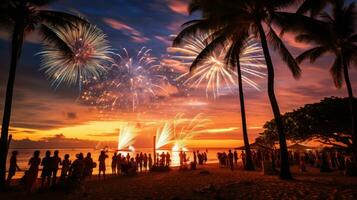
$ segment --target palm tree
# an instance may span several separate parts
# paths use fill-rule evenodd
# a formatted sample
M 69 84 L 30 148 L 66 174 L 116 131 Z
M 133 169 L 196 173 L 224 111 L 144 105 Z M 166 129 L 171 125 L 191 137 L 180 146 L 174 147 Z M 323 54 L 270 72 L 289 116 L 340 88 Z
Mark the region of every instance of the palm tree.
M 354 156 L 357 156 L 357 120 L 356 116 L 357 110 L 353 103 L 353 92 L 349 76 L 349 68 L 352 63 L 357 64 L 357 44 L 356 21 L 356 10 L 355 3 L 350 3 L 349 5 L 345 5 L 343 0 L 336 0 L 331 2 L 332 8 L 332 12 L 324 12 L 319 15 L 311 29 L 307 29 L 295 37 L 298 42 L 313 43 L 317 45 L 299 55 L 296 59 L 299 62 L 309 59 L 312 63 L 326 53 L 332 53 L 335 57 L 333 64 L 330 69 L 330 72 L 333 78 L 336 87 L 340 88 L 344 79 L 350 101 L 350 108 L 352 123 L 352 143 L 353 141 L 352 150 Z
M 296 12 L 299 14 L 302 14 L 309 13 L 311 17 L 315 17 L 319 15 L 322 10 L 330 3 L 334 2 L 334 0 L 304 0 L 302 4 L 301 4 Z
M 272 1 L 250 0 L 227 0 L 223 1 L 201 0 L 191 0 L 189 9 L 190 13 L 198 10 L 202 12 L 202 19 L 190 21 L 184 24 L 185 28 L 180 33 L 174 41 L 174 45 L 178 45 L 183 38 L 198 31 L 203 31 L 214 30 L 212 42 L 201 53 L 192 64 L 191 69 L 195 67 L 203 57 L 207 56 L 209 53 L 228 40 L 232 40 L 239 45 L 233 45 L 229 48 L 228 55 L 234 54 L 239 55 L 239 48 L 241 42 L 241 38 L 247 38 L 250 34 L 260 39 L 266 61 L 268 74 L 268 94 L 276 123 L 277 130 L 279 137 L 281 165 L 280 172 L 280 178 L 285 179 L 292 179 L 289 165 L 287 148 L 283 124 L 281 118 L 279 106 L 275 96 L 274 87 L 274 67 L 271 58 L 268 46 L 268 39 L 271 44 L 279 53 L 287 64 L 294 77 L 298 78 L 300 74 L 300 69 L 295 60 L 282 41 L 278 36 L 272 27 L 272 23 L 277 22 L 276 25 L 281 25 L 288 26 L 287 21 L 296 14 L 277 11 L 280 9 L 290 6 L 296 2 L 295 0 L 282 0 Z M 236 47 L 238 50 L 234 50 Z
M 248 136 L 246 121 L 244 98 L 241 67 L 240 64 L 240 54 L 241 54 L 246 42 L 247 42 L 248 34 L 241 33 L 237 35 L 241 35 L 243 37 L 235 38 L 233 33 L 237 33 L 243 31 L 237 24 L 224 24 L 218 20 L 215 16 L 211 16 L 210 18 L 201 20 L 197 23 L 199 21 L 194 20 L 185 24 L 200 24 L 209 23 L 210 25 L 204 28 L 201 28 L 189 30 L 190 25 L 185 29 L 178 35 L 174 41 L 174 46 L 179 45 L 185 37 L 197 31 L 205 32 L 209 35 L 207 39 L 207 44 L 206 48 L 202 50 L 202 51 L 193 62 L 190 68 L 191 71 L 194 71 L 196 67 L 200 64 L 203 59 L 211 54 L 214 50 L 222 50 L 227 52 L 225 57 L 226 63 L 226 67 L 230 67 L 234 66 L 236 68 L 238 76 L 238 90 L 240 101 L 240 105 L 242 125 L 243 139 L 245 148 L 246 156 L 244 170 L 254 170 L 254 168 Z M 196 2 L 192 1 L 191 5 L 190 5 L 193 11 Z M 208 42 L 212 40 L 212 42 Z
M 32 31 L 37 30 L 47 42 L 52 43 L 64 50 L 62 52 L 71 53 L 69 47 L 50 29 L 55 26 L 72 25 L 74 21 L 78 20 L 87 23 L 82 19 L 73 15 L 61 12 L 41 9 L 44 6 L 53 1 L 50 0 L 8 0 L 0 2 L 0 22 L 2 26 L 6 26 L 12 31 L 11 48 L 11 58 L 9 76 L 7 84 L 5 102 L 1 134 L 0 145 L 0 189 L 5 185 L 5 178 L 8 138 L 8 133 L 10 121 L 12 100 L 17 64 L 20 57 L 24 39 L 27 34 Z

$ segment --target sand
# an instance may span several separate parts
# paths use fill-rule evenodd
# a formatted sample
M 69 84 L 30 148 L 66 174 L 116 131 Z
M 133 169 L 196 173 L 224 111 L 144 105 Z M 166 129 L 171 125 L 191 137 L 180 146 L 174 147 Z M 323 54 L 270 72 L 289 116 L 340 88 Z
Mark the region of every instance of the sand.
M 303 173 L 299 172 L 296 167 L 292 167 L 294 180 L 290 181 L 279 180 L 276 176 L 270 176 L 264 175 L 259 171 L 255 171 L 249 172 L 241 170 L 232 171 L 225 168 L 220 168 L 215 164 L 211 164 L 193 171 L 178 171 L 176 168 L 169 172 L 154 172 L 142 174 L 132 177 L 115 176 L 109 177 L 105 180 L 98 181 L 95 176 L 85 182 L 82 191 L 74 193 L 66 194 L 62 191 L 52 191 L 36 192 L 29 195 L 22 191 L 18 191 L 14 189 L 5 193 L 0 193 L 0 200 L 11 199 L 34 199 L 39 200 L 46 199 L 55 200 L 59 199 L 63 200 L 68 199 L 99 200 L 106 199 L 110 200 L 129 199 L 238 199 L 357 199 L 357 178 L 343 176 L 341 172 L 325 173 L 319 173 L 317 169 L 308 168 L 309 172 Z

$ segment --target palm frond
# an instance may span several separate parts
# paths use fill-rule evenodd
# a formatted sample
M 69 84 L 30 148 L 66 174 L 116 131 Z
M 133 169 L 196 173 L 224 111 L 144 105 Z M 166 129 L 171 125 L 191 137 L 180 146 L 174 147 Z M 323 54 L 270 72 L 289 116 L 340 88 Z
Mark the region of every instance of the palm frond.
M 343 73 L 342 61 L 340 56 L 337 56 L 335 59 L 333 64 L 331 68 L 330 69 L 330 74 L 332 75 L 334 82 L 334 83 L 337 88 L 341 88 L 342 86 L 343 77 L 342 73 Z
M 218 49 L 218 47 L 224 48 L 223 47 L 229 39 L 230 38 L 226 35 L 229 33 L 223 33 L 223 34 L 219 36 L 216 38 L 205 47 L 199 54 L 192 63 L 190 67 L 190 71 L 194 71 L 201 62 L 213 52 Z
M 296 61 L 287 48 L 283 42 L 271 27 L 269 29 L 268 38 L 274 49 L 278 51 L 283 60 L 288 66 L 294 77 L 295 78 L 299 78 L 301 73 L 301 70 Z
M 41 22 L 48 24 L 46 25 L 55 26 L 62 26 L 66 25 L 75 26 L 73 25 L 77 23 L 75 22 L 79 22 L 87 24 L 89 22 L 88 21 L 81 17 L 74 15 L 58 11 L 46 10 L 39 10 L 38 13 L 39 19 L 40 17 Z
M 311 63 L 315 62 L 315 60 L 328 51 L 328 48 L 322 46 L 318 46 L 310 49 L 302 53 L 298 56 L 296 57 L 296 61 L 299 63 L 309 58 Z
M 209 22 L 206 20 L 197 20 L 193 21 L 187 22 L 189 25 L 184 28 L 176 37 L 173 42 L 173 46 L 179 46 L 184 39 L 185 38 L 188 36 L 193 35 L 199 31 L 208 32 L 209 30 Z
M 61 49 L 63 53 L 67 54 L 71 54 L 73 53 L 70 47 L 54 32 L 52 28 L 44 24 L 43 24 L 39 27 L 39 31 L 42 36 L 44 41 L 49 45 L 55 45 L 57 49 L 58 48 Z

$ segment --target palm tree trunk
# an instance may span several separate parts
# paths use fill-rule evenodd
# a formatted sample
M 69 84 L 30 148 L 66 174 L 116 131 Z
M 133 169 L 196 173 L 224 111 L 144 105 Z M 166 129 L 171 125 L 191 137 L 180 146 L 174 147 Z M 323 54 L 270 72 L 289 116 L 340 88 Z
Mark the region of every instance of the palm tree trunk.
M 357 122 L 356 115 L 357 111 L 355 107 L 353 92 L 349 76 L 348 67 L 347 63 L 343 57 L 343 55 L 341 55 L 342 62 L 343 66 L 343 70 L 345 82 L 348 94 L 349 99 L 349 103 L 351 116 L 351 120 L 352 140 L 352 151 L 355 161 L 357 158 Z
M 0 188 L 4 188 L 6 182 L 5 178 L 6 172 L 6 168 L 8 140 L 8 133 L 10 121 L 12 101 L 13 95 L 13 91 L 15 79 L 17 64 L 18 59 L 20 54 L 23 42 L 24 30 L 23 23 L 16 23 L 14 29 L 12 39 L 11 60 L 9 72 L 9 76 L 7 84 L 5 102 L 3 117 L 2 127 L 1 131 L 0 148 Z
M 237 71 L 238 75 L 238 84 L 240 103 L 241 115 L 242 123 L 242 127 L 243 137 L 246 155 L 246 160 L 244 168 L 246 170 L 254 170 L 254 166 L 252 160 L 251 151 L 249 143 L 247 130 L 246 119 L 245 108 L 244 97 L 242 79 L 241 68 L 240 64 L 239 55 L 237 55 L 236 62 Z
M 281 164 L 279 177 L 282 179 L 289 180 L 287 179 L 292 179 L 292 176 L 290 170 L 286 140 L 284 132 L 283 122 L 282 121 L 280 111 L 277 100 L 276 99 L 274 89 L 274 69 L 269 50 L 267 43 L 265 32 L 261 24 L 259 23 L 258 22 L 259 36 L 260 34 L 261 43 L 263 50 L 267 67 L 268 75 L 268 94 L 275 120 L 277 130 L 279 138 L 280 152 Z

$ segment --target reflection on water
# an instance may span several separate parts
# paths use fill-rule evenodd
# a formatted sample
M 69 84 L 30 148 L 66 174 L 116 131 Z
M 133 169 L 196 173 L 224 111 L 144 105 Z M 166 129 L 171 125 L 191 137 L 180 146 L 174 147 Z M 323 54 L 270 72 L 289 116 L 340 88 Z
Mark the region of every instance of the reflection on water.
M 32 156 L 35 149 L 10 149 L 8 156 L 8 164 L 12 150 L 17 150 L 19 153 L 17 157 L 19 167 L 22 171 L 16 173 L 15 178 L 20 178 L 24 175 L 24 170 L 28 170 L 28 161 Z M 86 156 L 87 152 L 91 152 L 93 161 L 98 163 L 99 153 L 100 155 L 100 150 L 88 149 L 58 149 L 60 157 L 63 159 L 65 154 L 70 154 L 70 160 L 75 160 L 77 154 L 81 152 Z M 179 166 L 180 162 L 179 161 L 179 151 L 163 150 L 156 150 L 156 153 L 160 153 L 158 154 L 169 152 L 171 156 L 171 166 Z M 117 152 L 125 156 L 129 153 L 130 157 L 134 157 L 141 152 L 153 155 L 153 148 L 139 148 L 134 151 L 121 151 Z M 227 151 L 227 149 L 208 149 L 207 152 L 208 159 L 207 163 L 217 163 L 217 152 Z M 111 161 L 114 151 L 110 151 L 106 154 L 108 155 L 108 159 L 106 159 L 106 165 L 107 173 L 111 173 Z M 193 160 L 193 152 L 191 149 L 189 151 L 185 151 L 189 162 Z M 46 150 L 40 150 L 40 157 L 42 158 L 44 155 Z M 93 174 L 98 174 L 98 168 L 93 169 Z M 196 151 L 202 152 L 207 150 L 205 149 L 194 149 Z M 51 150 L 52 155 L 55 149 Z

